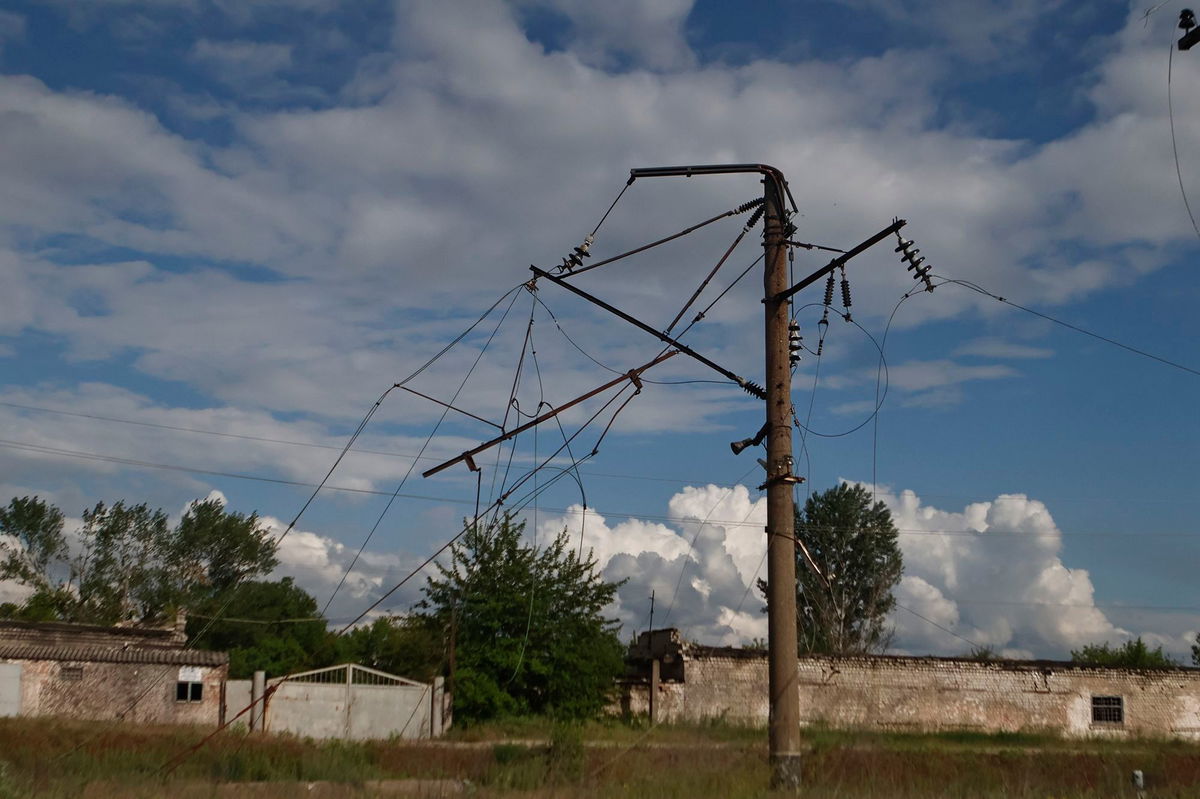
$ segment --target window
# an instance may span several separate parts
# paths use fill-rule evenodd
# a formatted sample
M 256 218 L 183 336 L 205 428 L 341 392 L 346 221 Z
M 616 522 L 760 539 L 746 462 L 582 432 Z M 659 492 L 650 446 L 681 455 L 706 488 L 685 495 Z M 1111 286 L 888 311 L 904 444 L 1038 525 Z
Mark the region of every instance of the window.
M 199 682 L 178 681 L 176 685 L 176 702 L 201 702 L 203 698 L 203 683 Z
M 1106 724 L 1123 724 L 1124 718 L 1123 696 L 1092 696 L 1092 722 Z
M 83 666 L 60 666 L 59 679 L 65 682 L 77 682 L 83 679 Z

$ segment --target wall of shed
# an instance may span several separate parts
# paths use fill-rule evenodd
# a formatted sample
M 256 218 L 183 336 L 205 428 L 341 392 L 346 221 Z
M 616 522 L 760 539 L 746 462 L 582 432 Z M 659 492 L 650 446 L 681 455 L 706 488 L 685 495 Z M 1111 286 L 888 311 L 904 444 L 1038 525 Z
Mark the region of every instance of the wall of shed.
M 194 724 L 216 727 L 221 713 L 221 693 L 227 667 L 197 667 L 204 685 L 202 702 L 176 702 L 175 697 L 180 665 L 33 660 L 10 660 L 21 665 L 21 716 L 58 716 L 79 719 L 104 720 L 116 719 L 126 712 L 124 720 L 145 723 Z M 79 680 L 64 677 L 63 667 L 83 669 Z M 131 709 L 134 699 L 142 697 Z
M 800 714 L 803 724 L 821 723 L 841 727 L 928 731 L 958 729 L 985 731 L 1052 730 L 1073 737 L 1151 735 L 1200 737 L 1200 672 L 1191 670 L 1140 671 L 1081 668 L 1045 668 L 1019 664 L 908 658 L 812 658 L 800 658 Z M 765 726 L 768 720 L 766 659 L 754 657 L 684 658 L 684 682 L 662 683 L 656 702 L 659 721 L 698 721 L 721 718 L 731 722 Z M 1091 697 L 1096 694 L 1124 696 L 1126 722 L 1119 726 L 1091 723 Z M 646 714 L 648 684 L 631 682 L 622 687 L 621 709 Z

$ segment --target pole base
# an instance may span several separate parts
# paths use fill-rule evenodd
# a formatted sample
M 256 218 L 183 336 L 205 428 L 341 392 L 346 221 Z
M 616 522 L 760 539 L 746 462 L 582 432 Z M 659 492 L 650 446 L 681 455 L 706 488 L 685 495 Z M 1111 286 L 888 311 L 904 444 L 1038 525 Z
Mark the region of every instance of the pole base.
M 771 790 L 788 791 L 798 791 L 801 785 L 802 763 L 802 756 L 798 754 L 771 754 L 770 759 L 771 776 L 770 784 Z

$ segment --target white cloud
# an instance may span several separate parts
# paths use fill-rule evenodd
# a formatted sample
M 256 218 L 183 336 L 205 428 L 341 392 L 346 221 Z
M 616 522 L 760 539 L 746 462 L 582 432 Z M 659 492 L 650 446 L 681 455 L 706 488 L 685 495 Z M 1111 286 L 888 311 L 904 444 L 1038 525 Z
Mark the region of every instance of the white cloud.
M 1000 359 L 1042 359 L 1052 357 L 1054 352 L 1048 349 L 1015 343 L 992 337 L 974 339 L 963 343 L 954 350 L 954 355 L 964 355 Z
M 615 0 L 602 4 L 580 0 L 518 0 L 518 6 L 550 9 L 563 15 L 570 21 L 571 39 L 570 48 L 589 64 L 604 67 L 620 66 L 625 58 L 634 66 L 658 69 L 678 69 L 693 66 L 695 59 L 684 37 L 684 26 L 695 0 Z
M 1114 623 L 1104 608 L 1097 607 L 1089 572 L 1062 563 L 1062 535 L 1045 504 L 1020 494 L 1007 494 L 951 512 L 925 504 L 911 491 L 880 491 L 878 497 L 890 507 L 899 531 L 905 571 L 895 591 L 897 602 L 913 612 L 897 608 L 891 620 L 896 630 L 894 649 L 909 653 L 964 654 L 976 643 L 1009 657 L 1067 657 L 1071 649 L 1095 642 L 1120 642 L 1140 633 L 1153 645 L 1161 643 L 1177 655 L 1189 647 L 1195 616 L 1149 620 L 1131 628 Z M 649 623 L 649 596 L 656 594 L 655 626 L 676 626 L 698 642 L 728 644 L 766 637 L 766 620 L 754 580 L 763 574 L 765 498 L 752 502 L 746 487 L 727 489 L 686 487 L 670 500 L 669 525 L 631 519 L 613 527 L 589 509 L 583 543 L 594 552 L 607 580 L 624 580 L 614 611 L 629 633 Z M 542 521 L 540 536 L 554 535 L 565 527 L 573 538 L 579 535 L 580 507 L 563 517 Z
M 290 45 L 265 43 L 241 40 L 229 41 L 219 41 L 200 39 L 193 45 L 191 56 L 193 60 L 211 69 L 222 82 L 234 84 L 244 80 L 253 80 L 272 76 L 292 65 L 292 49 Z
M 881 492 L 877 496 L 889 505 L 901 537 L 905 569 L 896 600 L 967 639 L 1000 650 L 1031 651 L 1043 656 L 1062 657 L 1086 643 L 1127 638 L 1130 633 L 1114 625 L 1094 603 L 1094 590 L 1087 570 L 1069 568 L 1061 561 L 1062 535 L 1045 504 L 1020 494 L 1002 495 L 990 502 L 974 503 L 955 513 L 923 504 L 913 491 Z M 967 644 L 902 611 L 896 611 L 897 647 L 920 651 L 925 647 L 954 651 L 970 648 Z

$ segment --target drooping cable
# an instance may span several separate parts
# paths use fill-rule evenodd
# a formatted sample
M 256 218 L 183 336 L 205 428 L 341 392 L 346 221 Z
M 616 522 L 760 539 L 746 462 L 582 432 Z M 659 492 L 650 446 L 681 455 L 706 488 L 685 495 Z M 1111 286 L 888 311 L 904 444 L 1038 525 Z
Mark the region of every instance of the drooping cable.
M 1162 364 L 1200 377 L 1200 370 L 1182 364 L 1097 333 L 1019 304 L 999 295 L 993 293 L 970 281 L 949 278 L 938 275 L 931 275 L 942 281 L 939 285 L 946 283 L 958 285 L 1045 320 L 1148 359 L 1156 361 Z
M 1172 39 L 1169 45 L 1167 80 L 1167 93 L 1170 130 L 1175 169 L 1183 202 L 1195 233 L 1200 239 L 1200 228 L 1190 206 L 1182 175 L 1176 137 L 1172 95 L 1172 74 L 1173 54 L 1176 48 L 1174 37 L 1174 31 L 1172 31 Z
M 373 537 L 415 468 L 418 460 L 414 459 L 376 519 L 372 527 L 348 565 L 324 606 L 322 613 L 326 612 L 349 577 L 366 547 Z M 461 393 L 501 328 L 519 295 L 514 294 L 512 299 L 461 381 L 451 398 L 448 406 L 453 404 Z M 446 407 L 418 452 L 418 458 L 423 455 L 437 433 L 449 412 L 451 407 Z

